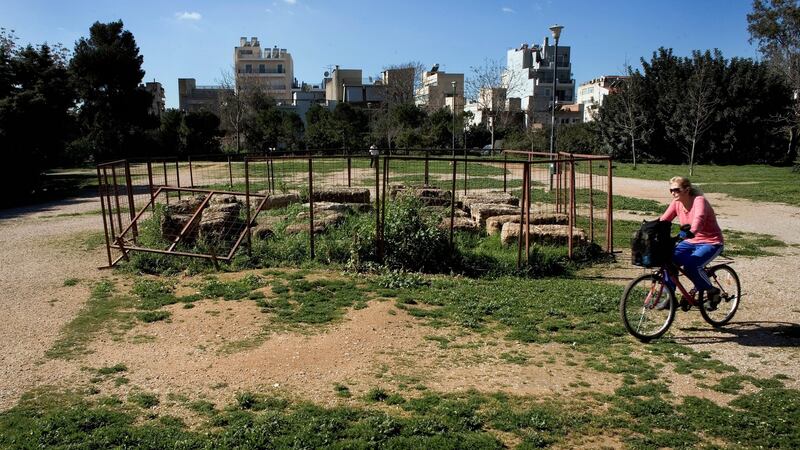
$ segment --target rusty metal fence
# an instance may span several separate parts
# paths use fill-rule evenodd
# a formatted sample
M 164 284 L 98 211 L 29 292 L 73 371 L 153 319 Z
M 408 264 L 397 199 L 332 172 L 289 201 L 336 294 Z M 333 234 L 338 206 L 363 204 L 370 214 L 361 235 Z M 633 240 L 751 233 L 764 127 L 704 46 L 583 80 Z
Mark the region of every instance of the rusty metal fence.
M 428 151 L 416 156 L 387 155 L 375 159 L 367 155 L 311 156 L 225 156 L 114 161 L 97 165 L 108 261 L 111 267 L 134 251 L 206 258 L 214 262 L 230 260 L 241 246 L 250 251 L 253 240 L 271 237 L 278 221 L 282 231 L 296 233 L 295 239 L 307 239 L 307 257 L 314 259 L 319 252 L 317 237 L 324 234 L 329 248 L 338 226 L 353 213 L 374 214 L 375 249 L 380 258 L 385 251 L 383 239 L 386 205 L 403 195 L 414 195 L 439 213 L 452 245 L 456 231 L 462 230 L 499 235 L 504 245 L 516 250 L 518 266 L 527 261 L 532 244 L 545 240 L 565 245 L 570 258 L 579 244 L 596 243 L 609 252 L 613 251 L 611 161 L 608 157 L 563 153 L 553 156 L 546 153 L 507 151 L 500 157 L 432 157 Z M 344 242 L 354 237 L 343 235 L 334 237 Z M 597 170 L 603 161 L 608 171 L 601 173 Z M 336 249 L 324 248 L 325 253 Z

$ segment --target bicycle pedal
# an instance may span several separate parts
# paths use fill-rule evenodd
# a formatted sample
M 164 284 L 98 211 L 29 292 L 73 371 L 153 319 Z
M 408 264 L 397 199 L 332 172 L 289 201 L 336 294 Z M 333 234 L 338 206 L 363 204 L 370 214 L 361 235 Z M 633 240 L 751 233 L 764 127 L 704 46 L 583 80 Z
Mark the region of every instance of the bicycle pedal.
M 692 307 L 686 299 L 682 299 L 679 304 L 680 307 L 682 311 L 686 312 L 687 311 Z

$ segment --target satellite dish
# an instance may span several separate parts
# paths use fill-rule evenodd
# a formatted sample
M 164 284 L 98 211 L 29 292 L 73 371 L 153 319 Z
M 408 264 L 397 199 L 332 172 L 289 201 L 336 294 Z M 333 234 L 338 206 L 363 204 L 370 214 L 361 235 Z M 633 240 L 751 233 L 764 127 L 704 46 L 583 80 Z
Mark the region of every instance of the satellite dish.
M 329 75 L 330 75 L 328 71 L 325 71 L 324 74 L 325 77 L 329 77 Z

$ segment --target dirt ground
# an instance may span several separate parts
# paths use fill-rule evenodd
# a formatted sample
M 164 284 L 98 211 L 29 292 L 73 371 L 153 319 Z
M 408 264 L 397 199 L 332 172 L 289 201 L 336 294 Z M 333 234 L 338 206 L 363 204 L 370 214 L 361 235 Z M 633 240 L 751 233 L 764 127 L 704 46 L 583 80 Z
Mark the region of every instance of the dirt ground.
M 137 325 L 120 340 L 100 334 L 91 344 L 92 353 L 71 362 L 45 358 L 63 326 L 73 319 L 89 297 L 89 282 L 108 276 L 121 283 L 130 282 L 110 271 L 97 269 L 106 262 L 97 199 L 89 197 L 0 212 L 0 313 L 5 320 L 0 330 L 0 410 L 12 407 L 23 393 L 39 385 L 82 386 L 90 376 L 85 369 L 126 363 L 129 383 L 119 386 L 103 385 L 101 389 L 124 395 L 130 389 L 205 399 L 223 404 L 232 400 L 232 393 L 247 390 L 267 392 L 271 390 L 323 403 L 339 402 L 332 385 L 345 383 L 356 395 L 376 386 L 421 385 L 441 392 L 473 388 L 533 395 L 569 395 L 577 389 L 610 392 L 619 384 L 616 377 L 573 368 L 570 349 L 555 345 L 537 346 L 535 355 L 529 346 L 490 337 L 466 335 L 452 329 L 433 329 L 422 325 L 389 302 L 372 301 L 367 308 L 350 312 L 344 321 L 313 334 L 265 332 L 264 316 L 252 302 L 201 301 L 192 309 L 171 305 L 172 321 Z M 779 204 L 754 203 L 711 193 L 710 198 L 724 228 L 770 234 L 794 246 L 782 249 L 779 256 L 737 260 L 734 265 L 742 280 L 744 298 L 733 324 L 721 330 L 711 330 L 696 313 L 680 313 L 671 333 L 679 340 L 745 372 L 767 376 L 780 373 L 790 376 L 787 386 L 800 387 L 800 364 L 797 343 L 800 308 L 791 293 L 800 291 L 797 257 L 800 253 L 800 209 Z M 669 198 L 664 182 L 615 178 L 615 194 L 650 198 L 664 202 Z M 618 263 L 585 276 L 621 282 L 641 272 L 627 265 L 623 256 Z M 503 353 L 525 356 L 531 364 L 513 364 L 498 357 Z M 436 339 L 444 336 L 451 342 L 446 349 Z M 81 280 L 74 286 L 63 285 L 69 277 Z M 227 351 L 238 346 L 245 350 Z

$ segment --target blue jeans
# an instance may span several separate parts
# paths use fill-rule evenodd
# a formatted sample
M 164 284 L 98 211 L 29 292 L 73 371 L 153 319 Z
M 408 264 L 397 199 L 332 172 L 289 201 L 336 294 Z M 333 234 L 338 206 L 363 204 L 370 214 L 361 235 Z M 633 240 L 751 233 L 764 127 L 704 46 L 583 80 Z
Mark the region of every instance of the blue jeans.
M 713 287 L 707 275 L 703 269 L 708 263 L 720 254 L 723 249 L 723 244 L 693 244 L 686 241 L 681 241 L 675 248 L 673 256 L 673 260 L 678 266 L 683 266 L 687 276 L 694 284 L 696 291 L 705 291 Z M 671 280 L 667 280 L 667 284 L 674 287 L 674 282 Z

